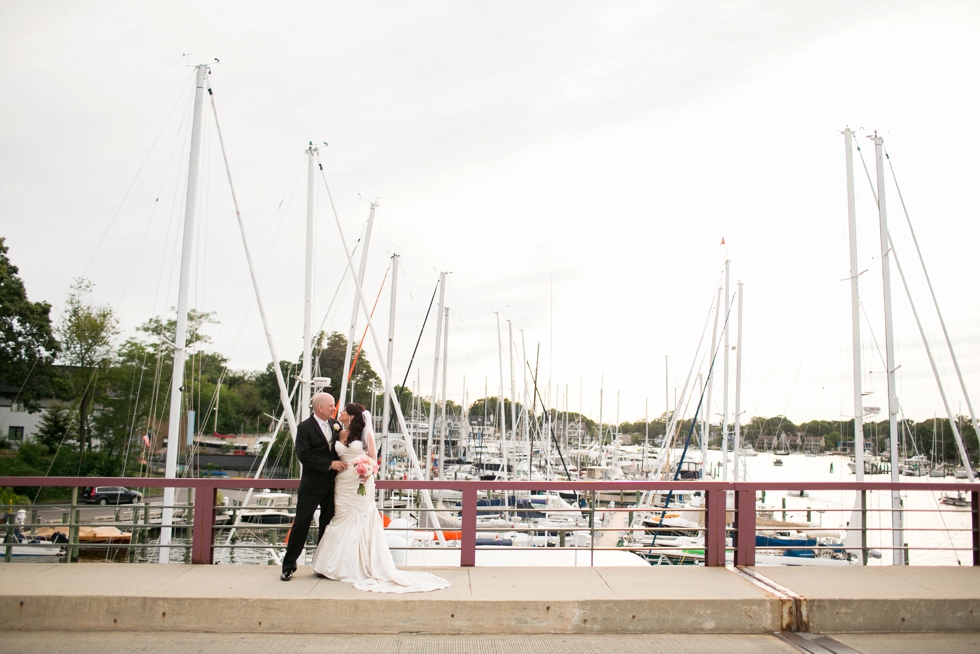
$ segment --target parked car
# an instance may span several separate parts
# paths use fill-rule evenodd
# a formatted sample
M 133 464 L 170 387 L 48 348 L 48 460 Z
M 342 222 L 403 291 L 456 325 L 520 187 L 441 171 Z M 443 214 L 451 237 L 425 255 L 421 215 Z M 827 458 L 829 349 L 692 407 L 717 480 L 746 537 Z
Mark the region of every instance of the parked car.
M 108 486 L 100 487 L 87 487 L 83 489 L 82 495 L 82 499 L 85 503 L 105 505 L 110 504 L 136 504 L 141 502 L 143 498 L 142 494 L 136 491 L 130 490 L 124 487 Z

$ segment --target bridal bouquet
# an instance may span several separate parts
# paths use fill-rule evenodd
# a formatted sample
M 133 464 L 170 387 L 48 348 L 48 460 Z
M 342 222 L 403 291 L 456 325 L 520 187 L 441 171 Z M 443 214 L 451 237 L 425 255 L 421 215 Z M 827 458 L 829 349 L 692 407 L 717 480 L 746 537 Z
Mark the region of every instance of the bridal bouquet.
M 352 465 L 359 476 L 361 481 L 356 492 L 360 495 L 366 495 L 365 480 L 370 476 L 375 474 L 378 469 L 378 465 L 376 461 L 367 455 L 361 455 L 354 460 Z

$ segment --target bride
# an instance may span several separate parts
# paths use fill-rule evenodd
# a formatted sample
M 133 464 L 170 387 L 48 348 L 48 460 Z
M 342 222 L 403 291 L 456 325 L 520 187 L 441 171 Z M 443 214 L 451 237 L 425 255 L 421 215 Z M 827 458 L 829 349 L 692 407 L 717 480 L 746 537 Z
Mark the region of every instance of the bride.
M 348 403 L 338 417 L 344 428 L 334 442 L 335 451 L 348 468 L 336 475 L 334 491 L 335 512 L 320 541 L 313 558 L 312 567 L 317 574 L 331 579 L 352 583 L 359 590 L 393 593 L 425 592 L 449 587 L 451 583 L 430 573 L 398 570 L 389 551 L 381 518 L 375 504 L 374 482 L 373 475 L 363 479 L 358 476 L 353 465 L 354 460 L 366 453 L 372 460 L 378 460 L 370 415 L 359 403 Z M 360 483 L 365 485 L 365 495 L 357 494 Z

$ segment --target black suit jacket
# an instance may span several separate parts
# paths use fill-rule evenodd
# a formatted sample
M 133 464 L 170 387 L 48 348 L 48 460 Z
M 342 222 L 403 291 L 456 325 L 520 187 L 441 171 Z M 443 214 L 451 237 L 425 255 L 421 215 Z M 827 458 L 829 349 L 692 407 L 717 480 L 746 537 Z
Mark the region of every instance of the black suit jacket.
M 336 472 L 330 469 L 331 463 L 339 459 L 333 446 L 337 439 L 339 431 L 333 429 L 334 425 L 341 425 L 338 421 L 332 419 L 328 421 L 332 434 L 328 443 L 315 417 L 311 416 L 298 425 L 295 447 L 297 456 L 303 467 L 298 494 L 332 495 Z

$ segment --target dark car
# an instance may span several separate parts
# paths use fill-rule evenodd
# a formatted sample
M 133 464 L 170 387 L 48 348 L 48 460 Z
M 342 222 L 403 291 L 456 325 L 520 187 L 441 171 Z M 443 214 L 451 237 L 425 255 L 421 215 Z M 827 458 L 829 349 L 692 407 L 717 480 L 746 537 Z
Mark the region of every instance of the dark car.
M 99 487 L 88 487 L 82 490 L 82 499 L 85 503 L 105 505 L 110 504 L 136 504 L 142 501 L 142 494 L 136 491 L 132 491 L 124 487 L 110 486 L 103 486 Z

